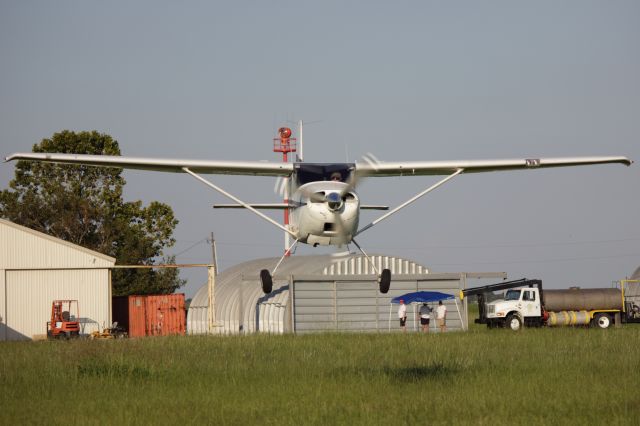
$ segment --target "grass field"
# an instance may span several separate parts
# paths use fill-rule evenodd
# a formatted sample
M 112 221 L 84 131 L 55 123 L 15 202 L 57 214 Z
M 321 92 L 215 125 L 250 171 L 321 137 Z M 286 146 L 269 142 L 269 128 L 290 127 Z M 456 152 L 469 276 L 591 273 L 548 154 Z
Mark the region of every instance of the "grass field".
M 400 424 L 477 424 L 481 425 L 528 424 L 638 424 L 640 420 L 640 354 L 640 327 L 630 325 L 620 329 L 524 329 L 521 333 L 475 328 L 466 333 L 432 334 L 330 334 L 299 336 L 283 335 L 177 337 L 98 341 L 7 342 L 0 344 L 0 424 Z

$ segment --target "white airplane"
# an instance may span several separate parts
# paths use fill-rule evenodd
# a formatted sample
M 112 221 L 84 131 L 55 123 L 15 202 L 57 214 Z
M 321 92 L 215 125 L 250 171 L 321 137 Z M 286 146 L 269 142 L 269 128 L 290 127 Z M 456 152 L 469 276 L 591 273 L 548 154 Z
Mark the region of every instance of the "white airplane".
M 50 153 L 13 153 L 5 161 L 19 160 L 38 161 L 67 164 L 75 164 L 168 172 L 187 173 L 236 203 L 213 206 L 220 208 L 246 208 L 289 234 L 295 240 L 272 271 L 262 270 L 260 276 L 263 292 L 270 293 L 272 289 L 272 276 L 286 255 L 299 243 L 314 245 L 341 245 L 353 242 L 365 257 L 369 258 L 354 238 L 460 174 L 499 171 L 617 163 L 629 166 L 633 161 L 621 156 L 510 159 L 504 160 L 380 162 L 370 157 L 360 163 L 310 163 L 301 161 L 290 163 L 142 158 L 114 156 Z M 386 206 L 362 205 L 355 189 L 359 177 L 418 176 L 422 175 L 442 175 L 447 176 L 363 227 L 359 227 L 359 216 L 362 209 L 389 210 Z M 248 204 L 201 176 L 203 174 L 271 176 L 285 178 L 285 194 L 291 194 L 286 203 L 266 204 Z M 290 212 L 290 223 L 286 227 L 262 213 L 258 209 L 282 209 Z M 379 276 L 379 291 L 387 294 L 391 279 L 390 269 L 379 271 L 371 261 Z M 291 135 L 291 129 L 281 127 L 280 134 Z

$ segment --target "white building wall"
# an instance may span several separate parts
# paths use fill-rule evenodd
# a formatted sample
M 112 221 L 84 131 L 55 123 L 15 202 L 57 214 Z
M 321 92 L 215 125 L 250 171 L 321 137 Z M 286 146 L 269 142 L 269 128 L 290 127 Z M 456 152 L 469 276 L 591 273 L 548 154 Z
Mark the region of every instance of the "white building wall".
M 7 331 L 12 336 L 7 336 L 8 340 L 37 337 L 46 334 L 46 322 L 50 320 L 52 301 L 58 299 L 67 299 L 78 300 L 79 318 L 81 326 L 80 334 L 89 334 L 93 331 L 97 331 L 110 324 L 110 301 L 108 282 L 108 270 L 38 270 L 32 271 L 22 270 L 20 271 L 7 271 L 6 296 L 8 302 L 5 320 Z
M 7 306 L 5 298 L 5 288 L 5 278 L 6 272 L 4 269 L 0 269 L 0 341 L 7 340 L 6 317 L 6 308 Z
M 46 334 L 46 322 L 50 319 L 51 301 L 58 299 L 71 299 L 78 300 L 81 327 L 81 332 L 87 334 L 111 323 L 111 290 L 108 269 L 94 269 L 114 266 L 115 259 L 12 223 L 4 220 L 0 220 L 0 340 L 30 339 Z

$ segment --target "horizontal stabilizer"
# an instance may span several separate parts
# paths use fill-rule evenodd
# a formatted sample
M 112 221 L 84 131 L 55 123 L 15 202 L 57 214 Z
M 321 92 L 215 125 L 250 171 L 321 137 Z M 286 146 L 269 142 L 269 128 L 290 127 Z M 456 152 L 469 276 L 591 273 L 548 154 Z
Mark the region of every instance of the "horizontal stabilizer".
M 255 203 L 253 204 L 249 204 L 252 208 L 260 210 L 283 210 L 288 207 L 295 208 L 296 206 L 292 204 L 287 205 L 286 203 Z M 361 205 L 359 209 L 366 210 L 389 210 L 389 206 L 379 205 Z M 240 204 L 214 204 L 212 208 L 240 209 L 245 207 Z
M 365 210 L 389 210 L 389 206 L 379 205 L 362 205 L 361 204 L 360 209 Z
M 272 210 L 283 210 L 290 206 L 285 203 L 255 203 L 253 204 L 247 204 L 251 207 L 255 209 Z M 214 204 L 212 208 L 218 208 L 237 209 L 246 208 L 240 204 Z

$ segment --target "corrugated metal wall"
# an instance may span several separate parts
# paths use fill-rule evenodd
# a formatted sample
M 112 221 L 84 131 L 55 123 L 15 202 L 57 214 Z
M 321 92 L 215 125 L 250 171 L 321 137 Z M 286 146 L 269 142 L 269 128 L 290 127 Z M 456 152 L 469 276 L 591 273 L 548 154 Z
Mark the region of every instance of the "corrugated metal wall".
M 109 270 L 103 269 L 82 269 L 89 268 L 108 267 L 114 265 L 114 259 L 12 223 L 4 220 L 0 220 L 0 340 L 28 339 L 46 334 L 46 323 L 50 318 L 51 304 L 54 299 L 75 299 L 79 301 L 79 310 L 82 333 L 89 333 L 111 323 Z
M 183 293 L 164 295 L 135 295 L 118 297 L 114 299 L 113 319 L 128 332 L 129 337 L 160 336 L 179 334 L 185 335 L 185 297 Z
M 363 256 L 351 254 L 339 256 L 324 255 L 308 256 L 294 256 L 284 261 L 274 279 L 274 290 L 268 296 L 262 293 L 258 277 L 259 269 L 272 268 L 279 259 L 260 259 L 235 266 L 216 276 L 215 307 L 215 323 L 211 332 L 228 334 L 262 332 L 275 333 L 323 331 L 329 330 L 352 331 L 389 331 L 389 302 L 391 298 L 407 292 L 421 290 L 434 290 L 452 294 L 462 287 L 462 274 L 429 274 L 427 268 L 409 260 L 390 256 L 376 255 L 370 257 L 379 268 L 388 268 L 392 270 L 391 291 L 385 296 L 378 292 L 377 278 L 369 262 Z M 187 318 L 187 330 L 189 334 L 204 334 L 208 332 L 208 290 L 205 284 L 192 299 Z M 451 317 L 450 330 L 460 329 L 460 319 Z M 452 301 L 449 312 L 455 312 L 455 306 Z
M 305 333 L 321 331 L 358 331 L 381 332 L 399 330 L 396 312 L 397 305 L 390 306 L 390 300 L 405 293 L 424 290 L 437 291 L 454 295 L 462 286 L 462 277 L 458 274 L 422 274 L 420 275 L 399 275 L 393 278 L 390 291 L 386 294 L 378 293 L 376 276 L 347 276 L 334 281 L 315 277 L 294 277 L 293 289 L 294 307 L 294 324 L 296 333 Z M 462 325 L 454 300 L 443 302 L 448 306 L 447 323 L 449 331 L 462 330 Z M 409 307 L 408 325 L 410 329 L 418 325 L 413 314 L 413 307 Z
M 109 325 L 109 286 L 99 283 L 108 283 L 108 270 L 38 270 L 36 271 L 7 271 L 6 293 L 7 303 L 6 321 L 7 335 L 4 340 L 13 340 L 23 338 L 32 338 L 38 335 L 46 334 L 46 322 L 50 320 L 51 308 L 52 301 L 58 299 L 71 299 L 78 300 L 79 317 L 81 334 L 88 334 Z

